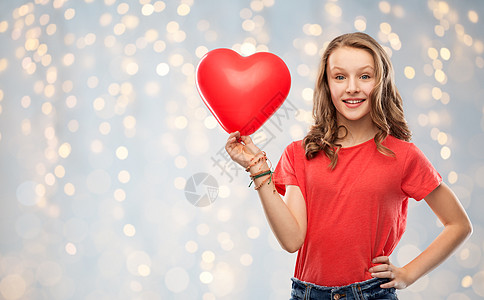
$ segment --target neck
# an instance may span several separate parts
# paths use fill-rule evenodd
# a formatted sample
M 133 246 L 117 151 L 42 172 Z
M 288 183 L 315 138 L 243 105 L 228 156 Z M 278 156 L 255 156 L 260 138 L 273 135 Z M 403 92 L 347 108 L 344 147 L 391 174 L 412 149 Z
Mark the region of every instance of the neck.
M 344 147 L 349 147 L 357 145 L 365 142 L 371 139 L 375 136 L 378 131 L 378 129 L 371 119 L 369 115 L 361 119 L 355 121 L 343 120 L 338 119 L 338 125 L 346 127 L 347 135 L 337 141 L 339 143 Z

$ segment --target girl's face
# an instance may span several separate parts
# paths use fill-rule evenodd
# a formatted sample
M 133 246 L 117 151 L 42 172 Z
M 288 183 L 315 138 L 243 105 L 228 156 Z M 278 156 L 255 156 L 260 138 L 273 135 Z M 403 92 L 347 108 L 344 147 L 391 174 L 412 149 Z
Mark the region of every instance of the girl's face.
M 327 77 L 333 103 L 337 112 L 338 124 L 348 124 L 354 121 L 359 121 L 363 119 L 372 120 L 369 116 L 370 108 L 370 94 L 375 85 L 375 69 L 373 57 L 369 52 L 361 49 L 349 47 L 340 47 L 332 52 L 328 57 L 327 66 Z

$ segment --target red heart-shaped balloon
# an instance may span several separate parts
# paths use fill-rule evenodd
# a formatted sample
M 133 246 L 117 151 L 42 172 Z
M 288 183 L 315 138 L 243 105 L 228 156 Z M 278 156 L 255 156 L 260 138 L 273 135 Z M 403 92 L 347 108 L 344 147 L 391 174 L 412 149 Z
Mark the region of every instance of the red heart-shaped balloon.
M 289 93 L 291 82 L 290 72 L 282 59 L 275 55 L 267 52 L 259 52 L 247 57 L 244 57 L 229 49 L 216 49 L 207 53 L 201 60 L 197 67 L 196 76 L 197 89 L 203 101 L 223 128 L 228 133 L 240 131 L 241 135 L 250 135 L 260 128 L 282 104 Z

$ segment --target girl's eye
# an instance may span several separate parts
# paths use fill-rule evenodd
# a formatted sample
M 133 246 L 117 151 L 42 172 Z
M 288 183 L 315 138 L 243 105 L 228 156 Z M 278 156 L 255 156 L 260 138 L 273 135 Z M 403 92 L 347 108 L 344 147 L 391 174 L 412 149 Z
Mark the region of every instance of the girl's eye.
M 343 80 L 344 78 L 344 76 L 342 75 L 339 75 L 335 76 L 335 79 L 339 80 Z
M 370 76 L 368 75 L 363 75 L 362 74 L 361 79 L 370 79 Z

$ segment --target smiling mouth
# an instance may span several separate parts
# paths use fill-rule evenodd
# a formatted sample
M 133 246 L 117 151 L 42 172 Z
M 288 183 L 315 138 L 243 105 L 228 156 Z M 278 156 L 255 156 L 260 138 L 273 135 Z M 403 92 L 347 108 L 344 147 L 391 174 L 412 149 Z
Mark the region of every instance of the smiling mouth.
M 352 104 L 356 104 L 364 102 L 367 99 L 360 99 L 358 100 L 343 100 L 344 103 Z

